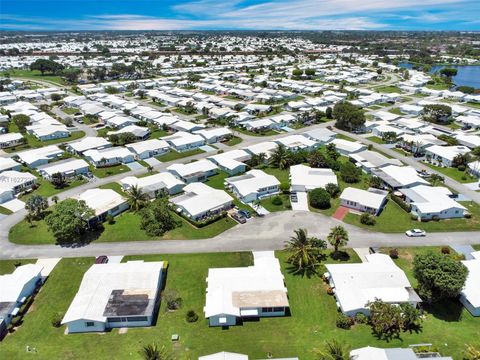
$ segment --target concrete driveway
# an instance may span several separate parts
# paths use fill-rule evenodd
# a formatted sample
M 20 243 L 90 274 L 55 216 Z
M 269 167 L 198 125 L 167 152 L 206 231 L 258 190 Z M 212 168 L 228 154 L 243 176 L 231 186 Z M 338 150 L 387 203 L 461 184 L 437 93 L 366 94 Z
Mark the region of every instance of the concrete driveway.
M 299 211 L 309 211 L 308 201 L 308 197 L 307 192 L 297 192 L 297 202 L 291 202 L 292 208 L 292 210 Z

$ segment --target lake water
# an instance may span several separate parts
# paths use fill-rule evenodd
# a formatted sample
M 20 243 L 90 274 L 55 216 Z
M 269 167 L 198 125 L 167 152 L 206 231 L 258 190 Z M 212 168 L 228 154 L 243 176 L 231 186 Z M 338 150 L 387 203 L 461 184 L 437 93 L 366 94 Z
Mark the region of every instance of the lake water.
M 461 66 L 450 65 L 448 66 L 439 65 L 433 66 L 430 73 L 434 73 L 445 67 L 457 68 L 458 73 L 453 79 L 454 84 L 458 86 L 469 86 L 480 89 L 480 65 L 465 66 L 459 65 Z M 413 68 L 413 64 L 409 63 L 400 63 L 399 66 L 403 68 L 409 69 Z

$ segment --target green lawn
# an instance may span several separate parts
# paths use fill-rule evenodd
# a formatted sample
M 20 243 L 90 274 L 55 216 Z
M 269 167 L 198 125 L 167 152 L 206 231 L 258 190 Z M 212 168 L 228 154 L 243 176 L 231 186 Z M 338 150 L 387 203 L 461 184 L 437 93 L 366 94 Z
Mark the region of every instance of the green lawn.
M 231 176 L 227 173 L 223 171 L 219 171 L 216 175 L 212 176 L 211 175 L 205 183 L 205 184 L 212 187 L 216 189 L 225 190 L 224 182 L 226 178 L 230 177 Z
M 366 140 L 369 140 L 378 144 L 384 144 L 386 143 L 382 140 L 383 139 L 377 136 L 371 136 L 366 138 L 368 139 Z
M 92 241 L 101 242 L 113 242 L 136 241 L 154 240 L 171 239 L 186 239 L 184 240 L 211 238 L 231 228 L 237 224 L 233 219 L 226 217 L 206 226 L 200 228 L 196 228 L 186 220 L 173 212 L 174 217 L 180 222 L 180 226 L 166 233 L 161 237 L 152 237 L 146 234 L 140 227 L 140 218 L 138 214 L 133 212 L 127 211 L 116 217 L 114 224 L 103 223 L 104 229 L 95 233 L 88 233 L 88 239 Z M 32 226 L 23 220 L 11 229 L 9 237 L 11 242 L 22 244 L 55 244 L 55 240 L 52 233 L 49 230 L 44 220 L 34 221 Z M 105 188 L 115 188 L 107 184 Z M 33 231 L 36 236 L 31 236 Z
M 447 90 L 451 87 L 443 83 L 437 83 L 435 84 L 427 84 L 426 87 L 430 89 L 437 90 Z
M 75 115 L 75 114 L 80 112 L 80 110 L 76 108 L 73 108 L 68 107 L 64 108 L 60 108 L 62 109 L 60 110 L 67 114 L 70 115 Z
M 280 194 L 282 195 L 278 195 L 282 200 L 282 204 L 278 205 L 273 204 L 273 199 L 277 197 L 275 195 L 264 199 L 260 201 L 261 206 L 265 208 L 267 211 L 272 212 L 291 210 L 291 206 L 290 199 L 289 195 L 285 194 Z
M 87 180 L 76 178 L 70 181 L 65 187 L 57 189 L 53 186 L 51 182 L 40 177 L 37 178 L 37 183 L 39 186 L 37 189 L 21 197 L 23 201 L 24 200 L 33 195 L 39 195 L 45 197 L 49 197 L 72 188 L 85 184 Z
M 480 109 L 480 103 L 468 102 L 467 105 L 472 107 Z
M 402 115 L 406 115 L 399 109 L 401 108 L 393 108 L 389 110 L 390 113 L 402 116 Z
M 229 146 L 234 146 L 241 143 L 243 140 L 242 138 L 235 136 L 233 136 L 233 137 L 224 143 L 225 144 Z
M 389 86 L 381 86 L 373 89 L 376 91 L 380 93 L 400 93 L 402 92 L 400 88 L 396 86 L 392 85 L 387 85 Z
M 113 183 L 109 183 L 99 186 L 99 188 L 104 189 L 110 189 L 115 191 L 121 195 L 125 195 L 120 184 L 116 182 L 111 182 Z
M 458 182 L 463 183 L 467 183 L 476 182 L 478 178 L 476 178 L 465 171 L 460 171 L 456 168 L 449 168 L 441 167 L 430 164 L 426 162 L 424 162 L 425 165 L 443 174 L 448 177 L 449 177 Z
M 234 127 L 233 130 L 247 135 L 254 136 L 267 136 L 278 135 L 278 132 L 272 129 L 267 130 L 260 132 L 255 132 L 247 130 L 241 127 Z
M 8 215 L 12 214 L 12 211 L 2 206 L 0 206 L 0 214 L 4 215 Z
M 108 167 L 98 168 L 91 167 L 91 171 L 93 175 L 99 178 L 104 178 L 110 176 L 119 174 L 124 173 L 130 171 L 130 168 L 124 164 L 121 164 L 117 165 Z
M 1 260 L 0 263 L 0 275 L 8 274 L 12 273 L 15 269 L 17 264 L 17 266 L 18 266 L 36 262 L 36 259 L 17 259 L 13 260 Z
M 280 182 L 282 184 L 285 186 L 290 184 L 290 173 L 289 169 L 281 169 L 272 167 L 268 166 L 270 167 L 261 167 L 260 170 L 261 170 L 268 174 L 275 176 Z
M 156 139 L 164 137 L 170 134 L 168 133 L 170 132 L 160 129 L 154 129 L 151 133 L 149 137 L 149 139 Z
M 5 71 L 0 73 L 0 76 L 4 77 L 7 73 L 11 77 L 15 77 L 28 79 L 33 80 L 46 81 L 54 83 L 61 86 L 64 85 L 63 79 L 59 76 L 49 74 L 41 75 L 40 71 L 34 70 L 35 71 L 27 70 L 11 70 Z
M 461 202 L 472 214 L 472 218 L 468 219 L 447 219 L 438 221 L 420 222 L 411 219 L 411 215 L 403 210 L 400 206 L 390 199 L 382 213 L 376 219 L 376 224 L 372 226 L 365 225 L 360 223 L 360 216 L 349 212 L 344 219 L 344 222 L 376 231 L 387 233 L 394 233 L 403 232 L 409 229 L 416 228 L 422 229 L 428 232 L 463 231 L 467 231 L 480 230 L 480 206 L 476 204 L 468 202 Z
M 61 260 L 36 298 L 21 327 L 14 333 L 5 338 L 0 349 L 0 358 L 10 359 L 29 358 L 34 354 L 25 354 L 26 345 L 37 348 L 34 357 L 40 359 L 96 359 L 100 358 L 121 359 L 141 359 L 139 352 L 144 344 L 156 343 L 166 346 L 175 359 L 195 359 L 202 355 L 223 351 L 243 353 L 254 359 L 265 359 L 269 353 L 276 358 L 297 357 L 308 360 L 318 359 L 313 350 L 322 347 L 325 341 L 335 339 L 351 349 L 367 346 L 386 347 L 407 347 L 412 344 L 431 343 L 445 356 L 454 356 L 454 360 L 459 360 L 465 343 L 474 343 L 480 336 L 480 319 L 471 316 L 453 302 L 445 309 L 431 308 L 432 312 L 428 312 L 420 333 L 402 333 L 400 338 L 388 342 L 380 340 L 373 336 L 368 325 L 356 325 L 350 330 L 339 329 L 334 325 L 337 315 L 334 297 L 326 294 L 326 285 L 318 276 L 302 277 L 289 272 L 285 253 L 277 252 L 288 289 L 291 316 L 280 318 L 265 318 L 227 329 L 210 328 L 203 315 L 208 269 L 223 267 L 244 267 L 252 264 L 251 253 L 188 254 L 133 256 L 123 260 L 168 261 L 169 266 L 165 289 L 176 291 L 183 300 L 182 308 L 174 312 L 166 311 L 165 304 L 161 304 L 156 325 L 150 328 L 130 328 L 126 334 L 120 335 L 117 329 L 103 334 L 86 334 L 64 335 L 65 327 L 55 328 L 49 323 L 55 313 L 65 313 L 78 288 L 84 273 L 93 263 L 94 258 L 77 258 Z M 199 316 L 197 323 L 186 323 L 185 316 L 188 310 L 194 310 Z M 171 334 L 178 334 L 181 339 L 174 344 L 170 341 Z M 350 262 L 359 262 L 358 257 L 350 250 Z M 326 263 L 336 263 L 327 255 Z M 402 268 L 406 263 L 399 259 L 398 263 Z M 322 273 L 326 270 L 322 265 L 317 273 Z
M 178 152 L 174 150 L 172 150 L 166 154 L 156 157 L 159 161 L 166 162 L 167 162 L 187 157 L 203 153 L 203 150 L 202 150 L 199 148 L 184 152 Z
M 346 135 L 340 134 L 337 133 L 336 138 L 337 139 L 342 139 L 347 141 L 351 141 L 355 142 L 356 140 Z

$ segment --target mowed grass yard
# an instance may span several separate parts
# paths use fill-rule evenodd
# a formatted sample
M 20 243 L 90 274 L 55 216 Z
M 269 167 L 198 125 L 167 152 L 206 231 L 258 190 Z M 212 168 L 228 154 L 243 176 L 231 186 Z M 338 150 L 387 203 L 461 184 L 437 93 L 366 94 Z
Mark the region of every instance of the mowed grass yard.
M 351 212 L 347 214 L 343 221 L 350 224 L 380 232 L 389 233 L 403 232 L 409 229 L 416 228 L 422 229 L 428 232 L 455 231 L 469 231 L 480 230 L 480 206 L 472 202 L 460 202 L 473 216 L 469 219 L 464 218 L 458 219 L 446 219 L 437 221 L 421 222 L 411 219 L 411 215 L 403 210 L 400 206 L 390 199 L 389 199 L 386 206 L 380 215 L 376 219 L 376 224 L 372 226 L 365 225 L 360 223 L 360 216 Z
M 349 348 L 368 346 L 389 347 L 406 347 L 411 344 L 430 343 L 439 348 L 443 355 L 450 355 L 459 360 L 465 343 L 473 344 L 480 336 L 480 319 L 473 317 L 453 302 L 440 313 L 438 308 L 433 313 L 428 313 L 420 333 L 402 333 L 401 338 L 386 342 L 373 337 L 369 325 L 356 325 L 350 330 L 338 329 L 335 325 L 337 314 L 334 297 L 326 294 L 326 286 L 318 276 L 308 277 L 295 276 L 287 271 L 286 254 L 278 251 L 289 294 L 291 316 L 280 318 L 265 318 L 227 329 L 209 327 L 202 310 L 205 302 L 206 278 L 209 267 L 244 267 L 252 264 L 251 253 L 182 254 L 178 255 L 153 255 L 129 257 L 123 260 L 168 261 L 169 267 L 165 289 L 176 291 L 183 300 L 182 308 L 174 312 L 167 312 L 163 302 L 160 308 L 156 325 L 150 328 L 130 328 L 126 334 L 119 334 L 117 330 L 102 334 L 80 334 L 64 335 L 65 327 L 55 328 L 49 323 L 56 313 L 65 313 L 78 288 L 84 272 L 93 264 L 94 258 L 63 259 L 57 266 L 35 300 L 21 327 L 14 333 L 6 337 L 0 347 L 0 358 L 11 359 L 29 358 L 34 355 L 25 351 L 27 345 L 36 349 L 35 358 L 42 359 L 107 359 L 141 359 L 139 352 L 144 344 L 155 343 L 166 346 L 175 359 L 195 359 L 199 356 L 224 351 L 243 353 L 255 359 L 266 358 L 269 352 L 275 357 L 298 357 L 302 359 L 317 359 L 313 349 L 322 347 L 326 340 L 336 339 Z M 197 323 L 186 323 L 185 316 L 188 310 L 194 310 L 199 316 Z M 181 336 L 178 342 L 172 343 L 170 338 L 173 333 Z M 399 266 L 409 265 L 411 260 L 398 259 Z M 350 251 L 350 262 L 359 262 L 358 257 Z M 328 256 L 325 262 L 331 263 L 336 262 Z M 326 269 L 320 266 L 319 275 Z
M 428 163 L 424 161 L 424 164 L 432 169 L 437 171 L 454 180 L 461 183 L 470 183 L 478 181 L 478 179 L 467 172 L 465 171 L 461 171 L 456 168 L 452 168 L 448 167 L 448 168 L 436 166 Z
M 226 217 L 200 228 L 194 226 L 182 217 L 175 213 L 171 213 L 180 222 L 180 226 L 166 233 L 161 237 L 153 237 L 148 235 L 140 227 L 140 217 L 138 213 L 127 211 L 115 217 L 114 224 L 103 223 L 104 229 L 93 233 L 88 233 L 88 238 L 84 241 L 107 242 L 144 241 L 148 240 L 181 239 L 185 240 L 211 238 L 231 228 L 237 224 L 233 219 Z M 33 221 L 32 226 L 24 220 L 14 226 L 10 231 L 9 238 L 11 242 L 19 244 L 55 244 L 56 241 L 53 235 L 49 230 L 44 220 L 37 221 Z

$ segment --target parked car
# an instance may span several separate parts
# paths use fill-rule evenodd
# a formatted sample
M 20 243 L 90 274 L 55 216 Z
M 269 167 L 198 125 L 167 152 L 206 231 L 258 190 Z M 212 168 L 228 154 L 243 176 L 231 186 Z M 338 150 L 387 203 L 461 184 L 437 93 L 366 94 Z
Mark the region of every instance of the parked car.
M 241 224 L 247 223 L 245 222 L 247 221 L 245 217 L 239 214 L 241 213 L 237 212 L 231 215 L 232 218 Z
M 107 256 L 103 255 L 99 256 L 98 256 L 95 261 L 95 264 L 104 264 L 108 263 L 109 260 Z
M 291 193 L 290 198 L 291 202 L 296 202 L 294 203 L 298 202 L 298 198 L 297 193 L 293 192 L 295 193 Z
M 410 229 L 412 230 L 408 230 L 404 233 L 409 237 L 422 237 L 426 236 L 426 231 L 419 229 Z
M 251 214 L 248 210 L 244 209 L 240 209 L 242 210 L 238 211 L 239 214 L 248 219 L 249 218 L 251 218 Z

